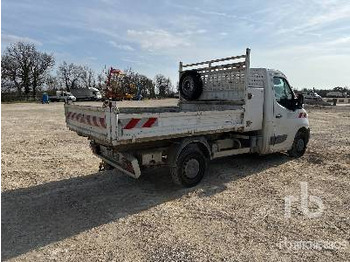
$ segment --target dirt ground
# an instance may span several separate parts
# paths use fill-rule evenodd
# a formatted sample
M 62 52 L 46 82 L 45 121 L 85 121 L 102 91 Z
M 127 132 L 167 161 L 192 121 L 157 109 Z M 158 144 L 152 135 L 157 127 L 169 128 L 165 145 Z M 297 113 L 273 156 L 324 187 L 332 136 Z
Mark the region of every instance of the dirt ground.
M 350 261 L 350 107 L 310 108 L 309 113 L 312 137 L 306 155 L 299 159 L 292 159 L 282 153 L 267 156 L 245 155 L 212 161 L 207 175 L 197 188 L 183 189 L 173 185 L 166 170 L 152 170 L 135 180 L 115 171 L 98 172 L 99 160 L 91 153 L 87 139 L 79 136 L 65 127 L 62 102 L 48 105 L 34 104 L 14 104 L 2 105 L 1 121 L 2 175 L 2 259 L 14 261 L 301 261 Z M 301 182 L 308 182 L 309 211 L 314 214 L 321 210 L 315 203 L 315 197 L 323 203 L 323 209 L 317 218 L 310 218 L 301 207 Z M 140 105 L 175 104 L 174 100 L 126 102 L 123 105 Z M 292 202 L 290 217 L 286 217 L 285 198 L 291 195 L 298 199 Z

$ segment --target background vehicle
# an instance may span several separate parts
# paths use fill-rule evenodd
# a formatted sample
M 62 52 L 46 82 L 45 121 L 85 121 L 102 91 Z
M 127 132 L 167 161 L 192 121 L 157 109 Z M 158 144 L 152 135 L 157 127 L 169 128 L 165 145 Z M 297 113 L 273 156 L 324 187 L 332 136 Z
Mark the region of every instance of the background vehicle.
M 336 91 L 333 91 L 329 92 L 325 95 L 328 97 L 338 97 L 340 98 L 347 97 L 347 93 L 345 92 Z
M 309 92 L 303 93 L 304 98 L 306 99 L 321 100 L 322 100 L 322 97 L 314 91 Z
M 115 102 L 110 102 L 108 107 L 100 107 L 65 105 L 65 110 L 67 126 L 79 134 L 90 138 L 92 151 L 109 166 L 116 168 L 137 179 L 144 168 L 163 165 L 168 166 L 174 182 L 187 187 L 193 186 L 200 182 L 206 171 L 208 160 L 228 156 L 249 153 L 267 154 L 274 152 L 287 151 L 292 157 L 299 157 L 304 154 L 309 138 L 309 125 L 306 111 L 302 108 L 303 100 L 302 94 L 298 97 L 294 94 L 284 74 L 280 71 L 262 68 L 250 68 L 250 50 L 247 48 L 246 54 L 237 56 L 184 65 L 180 62 L 179 70 L 180 74 L 180 99 L 177 107 L 129 108 L 117 108 Z
M 49 96 L 49 100 L 52 102 L 67 101 L 76 101 L 76 97 L 72 95 L 72 93 L 65 91 L 56 91 L 56 95 L 54 96 Z
M 91 87 L 87 87 L 89 88 L 77 88 L 71 89 L 71 93 L 75 96 L 77 100 L 101 100 L 102 98 L 102 96 L 100 92 L 97 88 Z

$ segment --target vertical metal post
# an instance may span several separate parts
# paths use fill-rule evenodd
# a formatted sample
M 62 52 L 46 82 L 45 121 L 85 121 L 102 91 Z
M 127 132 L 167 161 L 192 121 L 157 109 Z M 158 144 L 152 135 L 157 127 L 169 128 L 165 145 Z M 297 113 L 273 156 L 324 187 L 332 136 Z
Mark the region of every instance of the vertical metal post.
M 246 68 L 248 68 L 249 70 L 250 66 L 250 50 L 248 47 L 246 50 L 246 59 L 245 57 L 246 61 L 245 64 L 246 64 Z
M 245 104 L 247 103 L 248 95 L 247 89 L 249 85 L 249 81 L 250 67 L 250 49 L 248 48 L 246 49 L 245 62 L 245 72 L 244 95 Z

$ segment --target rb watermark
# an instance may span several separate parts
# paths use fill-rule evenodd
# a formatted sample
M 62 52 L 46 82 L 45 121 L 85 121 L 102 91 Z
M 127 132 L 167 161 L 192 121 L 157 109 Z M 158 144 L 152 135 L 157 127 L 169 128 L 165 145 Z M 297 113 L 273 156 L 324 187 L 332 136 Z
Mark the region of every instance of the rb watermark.
M 300 186 L 301 190 L 300 194 L 300 209 L 304 215 L 308 217 L 309 218 L 315 218 L 320 217 L 323 213 L 325 208 L 323 202 L 321 198 L 317 196 L 309 195 L 308 190 L 308 183 L 306 182 L 300 182 Z M 297 201 L 299 200 L 299 198 L 291 195 L 285 197 L 285 218 L 290 218 L 292 214 L 292 202 Z M 316 210 L 311 211 L 309 207 L 309 203 L 313 204 L 317 206 Z
M 297 250 L 343 250 L 347 248 L 348 248 L 349 244 L 346 240 L 339 241 L 319 240 L 300 240 L 296 241 L 296 240 L 291 241 L 286 238 L 284 238 L 284 240 L 277 243 L 277 247 L 280 249 Z

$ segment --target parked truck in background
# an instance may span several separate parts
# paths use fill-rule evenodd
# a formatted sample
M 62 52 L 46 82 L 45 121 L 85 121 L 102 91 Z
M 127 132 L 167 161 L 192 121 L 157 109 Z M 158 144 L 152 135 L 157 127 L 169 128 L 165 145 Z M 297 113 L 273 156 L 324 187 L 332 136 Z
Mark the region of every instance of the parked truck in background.
M 76 97 L 69 92 L 65 91 L 56 91 L 56 95 L 51 96 L 50 94 L 49 99 L 52 102 L 60 102 L 71 101 L 75 102 L 76 101 Z
M 92 87 L 87 87 L 89 88 L 75 88 L 70 90 L 72 94 L 76 97 L 77 100 L 90 100 L 97 101 L 102 99 L 102 96 L 100 91 L 96 88 Z
M 266 154 L 286 151 L 291 157 L 299 157 L 304 154 L 309 138 L 309 124 L 306 111 L 303 107 L 303 98 L 294 94 L 285 75 L 277 70 L 262 68 L 250 68 L 250 49 L 243 55 L 189 64 L 179 63 L 179 83 L 180 97 L 178 106 L 171 107 L 131 108 L 118 108 L 114 102 L 105 107 L 80 106 L 72 104 L 65 104 L 66 123 L 68 127 L 80 135 L 89 138 L 92 150 L 106 165 L 116 168 L 137 179 L 145 168 L 155 166 L 168 165 L 172 179 L 175 183 L 188 187 L 198 184 L 205 174 L 209 160 L 222 157 L 250 153 Z

